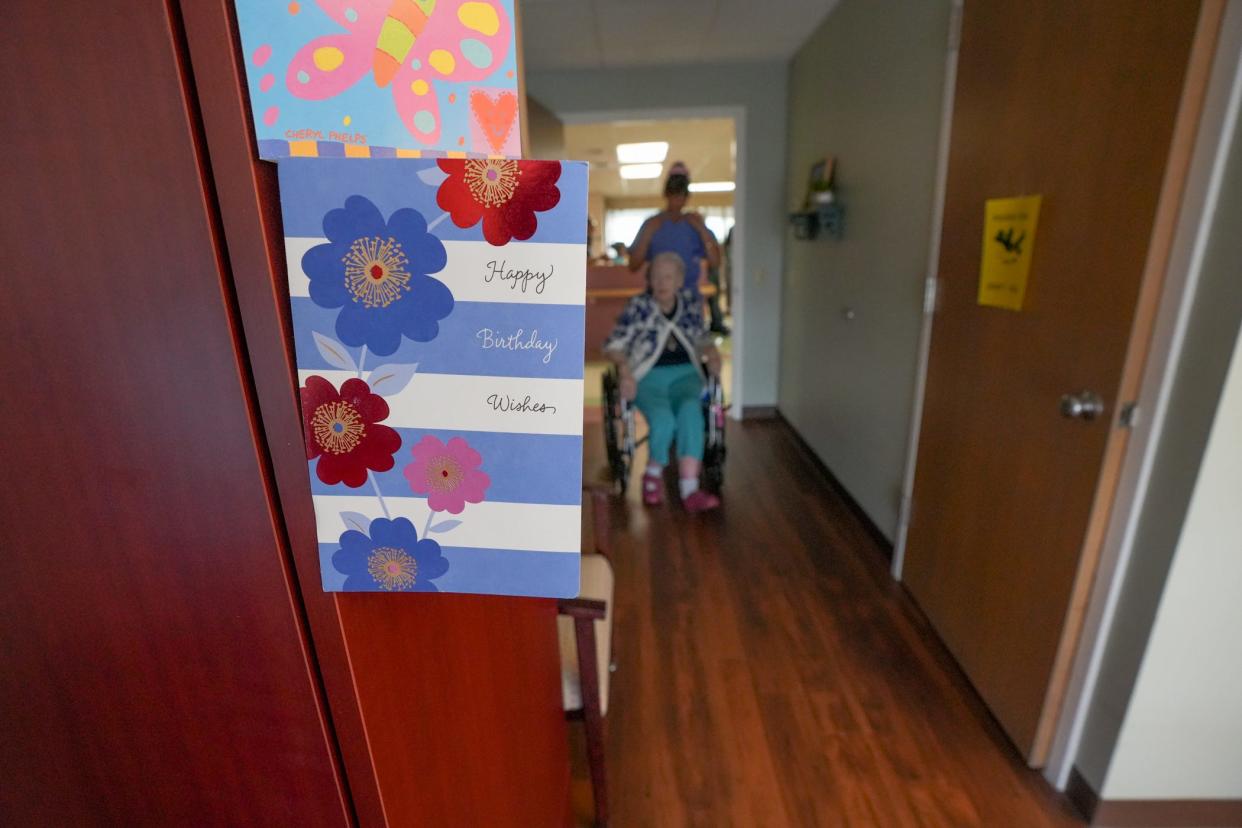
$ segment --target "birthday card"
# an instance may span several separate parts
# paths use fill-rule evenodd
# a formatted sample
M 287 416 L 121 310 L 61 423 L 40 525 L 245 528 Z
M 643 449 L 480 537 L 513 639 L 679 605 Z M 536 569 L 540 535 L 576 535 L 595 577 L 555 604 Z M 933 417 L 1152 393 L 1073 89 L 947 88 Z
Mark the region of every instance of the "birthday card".
M 585 163 L 499 159 L 372 160 L 288 158 L 278 164 L 306 455 L 316 516 L 324 588 L 329 591 L 456 592 L 558 597 L 578 595 L 579 580 L 587 171 Z

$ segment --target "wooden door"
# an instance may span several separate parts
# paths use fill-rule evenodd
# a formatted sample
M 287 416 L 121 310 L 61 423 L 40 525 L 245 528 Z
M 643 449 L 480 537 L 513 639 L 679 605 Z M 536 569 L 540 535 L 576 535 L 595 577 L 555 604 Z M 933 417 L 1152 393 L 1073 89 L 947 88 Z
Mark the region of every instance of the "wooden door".
M 204 162 L 183 77 L 179 39 L 166 4 L 129 0 L 72 5 L 25 0 L 6 4 L 0 36 L 0 104 L 18 119 L 6 132 L 0 167 L 5 196 L 0 227 L 4 300 L 0 301 L 0 560 L 0 825 L 349 825 L 352 811 L 336 751 L 263 464 L 215 224 L 216 204 L 203 179 Z
M 1194 1 L 1118 2 L 967 0 L 962 27 L 939 274 L 940 281 L 904 573 L 909 589 L 1018 748 L 1038 764 L 1048 728 L 1039 728 L 1109 438 L 1116 425 L 1118 393 L 1199 10 Z M 1043 198 L 1024 308 L 1019 313 L 976 304 L 985 198 L 1041 194 Z M 1106 414 L 1093 421 L 1065 418 L 1058 410 L 1062 394 L 1095 390 L 1106 402 Z

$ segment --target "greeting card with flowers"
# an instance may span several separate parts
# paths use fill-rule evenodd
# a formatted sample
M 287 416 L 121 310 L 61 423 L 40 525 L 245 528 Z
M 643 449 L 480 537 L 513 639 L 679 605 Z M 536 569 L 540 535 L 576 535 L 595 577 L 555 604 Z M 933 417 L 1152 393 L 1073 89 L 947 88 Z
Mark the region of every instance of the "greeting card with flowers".
M 261 157 L 387 157 L 455 154 L 516 157 L 521 154 L 513 0 L 235 0 L 256 136 Z
M 452 592 L 559 597 L 577 595 L 579 562 L 587 190 L 585 163 L 493 159 L 290 159 L 278 163 L 306 455 L 318 529 L 323 585 L 327 591 Z

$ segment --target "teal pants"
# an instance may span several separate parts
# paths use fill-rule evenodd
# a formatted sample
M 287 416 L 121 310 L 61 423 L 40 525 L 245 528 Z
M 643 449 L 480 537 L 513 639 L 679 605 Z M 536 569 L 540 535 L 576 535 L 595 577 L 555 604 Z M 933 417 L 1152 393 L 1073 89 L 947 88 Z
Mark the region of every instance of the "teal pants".
M 679 457 L 702 459 L 705 439 L 701 397 L 703 383 L 699 373 L 691 364 L 654 367 L 638 382 L 636 404 L 648 423 L 649 433 L 649 460 L 651 464 L 663 465 L 668 462 L 671 445 L 675 435 Z

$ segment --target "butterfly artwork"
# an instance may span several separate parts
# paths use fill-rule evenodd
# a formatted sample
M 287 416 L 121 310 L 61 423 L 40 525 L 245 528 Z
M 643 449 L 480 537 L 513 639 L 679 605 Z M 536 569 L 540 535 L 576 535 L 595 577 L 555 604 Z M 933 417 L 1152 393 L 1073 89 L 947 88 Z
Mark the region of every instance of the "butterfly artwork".
M 317 0 L 314 4 L 265 0 L 236 0 L 260 153 L 263 157 L 304 156 L 404 157 L 426 155 L 516 156 L 521 155 L 512 0 Z

